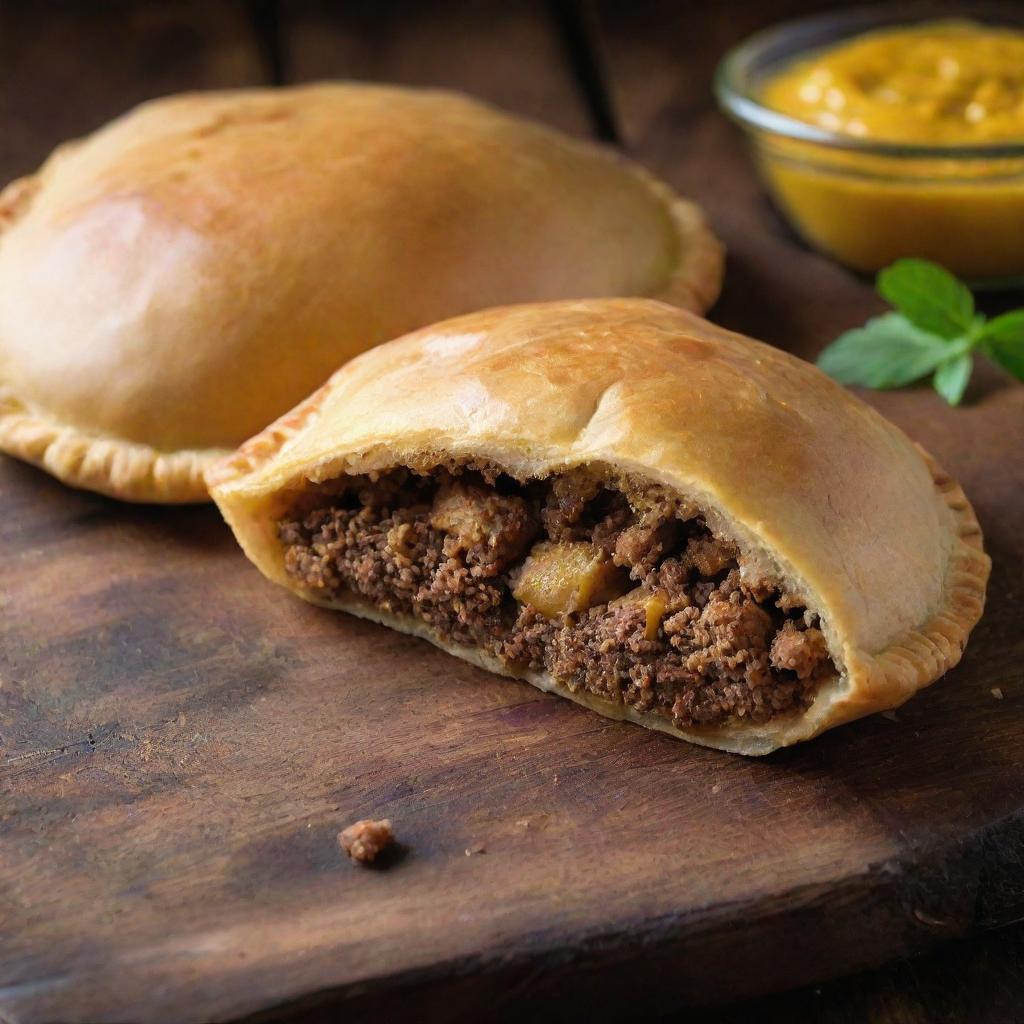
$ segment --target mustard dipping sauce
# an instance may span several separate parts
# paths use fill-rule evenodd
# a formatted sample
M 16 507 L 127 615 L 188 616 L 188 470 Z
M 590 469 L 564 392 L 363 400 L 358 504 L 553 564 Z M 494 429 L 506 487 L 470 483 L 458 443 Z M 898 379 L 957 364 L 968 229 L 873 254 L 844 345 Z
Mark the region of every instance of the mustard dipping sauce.
M 810 242 L 857 270 L 873 271 L 904 255 L 930 258 L 963 277 L 974 280 L 1024 277 L 1024 150 L 994 157 L 884 155 L 771 136 L 762 141 L 761 167 L 777 199 Z M 965 21 L 938 21 L 869 32 L 791 63 L 768 79 L 759 98 L 765 106 L 808 124 L 861 141 L 946 147 L 1024 143 L 1024 32 Z

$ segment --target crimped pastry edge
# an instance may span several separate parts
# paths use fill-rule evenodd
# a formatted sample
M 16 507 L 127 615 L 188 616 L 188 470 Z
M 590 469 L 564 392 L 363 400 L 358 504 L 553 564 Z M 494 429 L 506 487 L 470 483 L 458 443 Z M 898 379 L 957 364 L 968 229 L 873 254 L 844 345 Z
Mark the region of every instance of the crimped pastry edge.
M 668 212 L 674 226 L 680 255 L 676 268 L 662 287 L 646 296 L 704 315 L 718 299 L 724 278 L 725 247 L 711 229 L 703 209 L 695 202 L 682 198 L 666 183 L 636 163 L 629 165 L 635 176 L 649 189 Z
M 90 435 L 31 410 L 8 392 L 0 391 L 0 449 L 26 462 L 40 467 L 63 483 L 125 501 L 141 503 L 181 504 L 210 501 L 204 475 L 205 469 L 230 453 L 225 449 L 185 449 L 164 453 L 150 446 L 116 438 Z

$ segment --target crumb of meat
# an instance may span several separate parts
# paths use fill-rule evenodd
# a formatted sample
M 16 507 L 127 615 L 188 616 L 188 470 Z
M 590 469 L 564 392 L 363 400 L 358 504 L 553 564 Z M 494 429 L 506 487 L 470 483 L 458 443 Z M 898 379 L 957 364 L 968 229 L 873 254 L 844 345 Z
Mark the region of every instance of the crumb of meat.
M 500 495 L 493 490 L 454 481 L 441 487 L 434 501 L 429 522 L 431 527 L 444 533 L 443 552 L 450 560 L 462 556 L 474 575 L 494 576 L 508 568 L 512 562 L 522 557 L 538 532 L 538 525 L 527 502 L 521 497 Z
M 482 648 L 520 670 L 545 671 L 567 687 L 663 716 L 682 728 L 713 726 L 732 719 L 760 722 L 807 705 L 819 681 L 835 671 L 815 615 L 743 567 L 737 546 L 712 534 L 695 511 L 658 488 L 637 500 L 634 486 L 629 499 L 596 473 L 578 470 L 552 480 L 523 486 L 495 471 L 486 474 L 449 465 L 431 476 L 404 471 L 353 479 L 347 489 L 334 484 L 319 504 L 307 495 L 278 527 L 288 572 L 314 592 L 354 591 L 385 611 L 416 616 L 449 640 Z M 513 599 L 512 582 L 535 541 L 590 542 L 631 575 L 638 587 L 620 599 L 553 621 Z
M 352 860 L 361 864 L 371 864 L 381 852 L 393 843 L 394 839 L 391 820 L 387 819 L 376 820 L 370 819 L 363 819 L 349 826 L 339 833 L 338 840 L 341 847 Z
M 696 570 L 701 577 L 711 579 L 737 566 L 738 552 L 734 545 L 708 535 L 690 538 L 681 560 L 685 566 Z
M 550 539 L 554 541 L 568 541 L 577 539 L 574 529 L 582 518 L 587 506 L 597 495 L 601 489 L 601 481 L 594 475 L 583 470 L 574 470 L 552 479 L 547 498 L 541 512 L 543 525 Z
M 615 540 L 613 558 L 616 565 L 629 568 L 631 576 L 637 580 L 644 580 L 673 548 L 682 530 L 682 524 L 675 516 L 673 510 L 664 506 L 660 506 L 644 514 L 640 521 L 621 530 Z
M 776 634 L 771 647 L 771 664 L 776 668 L 795 672 L 799 679 L 807 679 L 813 675 L 827 655 L 827 647 L 824 636 L 818 628 L 808 628 L 801 630 L 793 620 L 787 620 Z
M 593 526 L 585 522 L 582 527 L 580 539 L 591 542 L 607 556 L 611 556 L 621 533 L 636 520 L 635 514 L 624 495 L 616 491 L 605 491 L 596 503 L 597 509 Z

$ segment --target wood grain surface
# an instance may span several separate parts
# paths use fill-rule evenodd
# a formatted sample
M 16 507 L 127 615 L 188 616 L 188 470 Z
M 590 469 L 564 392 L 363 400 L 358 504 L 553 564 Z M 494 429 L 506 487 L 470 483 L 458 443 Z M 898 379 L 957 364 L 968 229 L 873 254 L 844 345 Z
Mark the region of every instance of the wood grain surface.
M 518 0 L 513 5 L 492 0 L 476 0 L 472 3 L 423 3 L 416 0 L 388 0 L 386 16 L 378 0 L 356 0 L 340 4 L 327 0 L 293 0 L 286 7 L 283 21 L 285 62 L 290 80 L 301 82 L 341 76 L 370 81 L 386 81 L 421 87 L 460 89 L 527 116 L 539 118 L 563 130 L 583 135 L 589 132 L 588 115 L 543 0 Z
M 730 1002 L 838 976 L 1024 916 L 1024 628 L 1024 389 L 982 369 L 965 408 L 952 412 L 924 388 L 868 396 L 961 479 L 979 514 L 994 561 L 988 609 L 959 668 L 894 715 L 862 721 L 761 761 L 737 759 L 605 720 L 518 683 L 486 675 L 410 638 L 302 604 L 265 582 L 243 558 L 213 510 L 131 507 L 65 488 L 30 467 L 0 459 L 0 962 L 0 1019 L 11 1022 L 232 1020 L 247 1016 L 360 1020 L 615 1018 Z M 805 356 L 879 307 L 868 285 L 802 248 L 767 206 L 734 130 L 713 111 L 707 87 L 714 59 L 760 20 L 772 20 L 798 5 L 608 5 L 596 11 L 625 141 L 640 159 L 703 202 L 730 247 L 729 276 L 714 318 Z M 304 3 L 280 10 L 282 66 L 288 76 L 356 75 L 456 85 L 582 133 L 587 107 L 561 68 L 545 11 L 526 4 L 522 23 L 478 14 L 444 34 L 408 16 L 374 26 L 374 47 L 360 46 L 369 14 Z M 246 7 L 142 4 L 134 19 L 159 6 L 196 30 L 158 77 L 113 66 L 115 51 L 133 52 L 125 29 L 56 4 L 43 40 L 61 17 L 94 18 L 95 51 L 73 114 L 46 115 L 59 106 L 45 63 L 21 55 L 4 73 L 40 105 L 8 114 L 27 140 L 1 152 L 5 174 L 24 172 L 48 145 L 93 126 L 122 92 L 126 103 L 170 88 L 262 79 L 269 72 Z M 707 1016 L 706 1020 L 812 1020 L 835 991 L 831 1020 L 943 1020 L 936 1002 L 870 1002 L 896 975 L 887 967 L 866 987 L 842 983 Z M 335 844 L 337 830 L 360 816 L 390 816 L 401 845 L 381 870 L 353 868 Z M 955 943 L 937 955 L 936 977 L 971 958 Z M 515 62 L 494 45 L 494 23 L 515 43 Z M 459 58 L 490 46 L 493 60 Z M 992 990 L 992 970 L 977 969 L 979 983 Z
M 102 4 L 41 0 L 37 2 L 0 4 L 0 166 L 5 180 L 33 171 L 56 144 L 92 130 L 136 104 L 162 94 L 198 88 L 221 88 L 263 83 L 267 71 L 245 6 L 239 3 L 203 4 L 193 0 L 135 3 L 124 0 L 110 0 Z

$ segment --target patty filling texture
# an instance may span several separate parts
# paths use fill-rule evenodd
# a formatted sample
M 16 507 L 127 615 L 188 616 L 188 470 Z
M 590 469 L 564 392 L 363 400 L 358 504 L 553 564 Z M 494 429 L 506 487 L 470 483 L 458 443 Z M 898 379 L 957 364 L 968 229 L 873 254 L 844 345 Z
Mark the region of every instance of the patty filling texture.
M 304 491 L 278 525 L 287 571 L 320 601 L 353 591 L 383 611 L 422 619 L 444 640 L 485 649 L 514 671 L 544 670 L 567 688 L 662 716 L 680 728 L 716 726 L 735 720 L 760 722 L 807 707 L 819 683 L 836 673 L 816 617 L 748 568 L 733 543 L 712 535 L 696 508 L 656 487 L 638 486 L 584 470 L 522 484 L 497 471 L 456 466 L 422 475 L 402 467 L 381 475 L 348 477 Z

